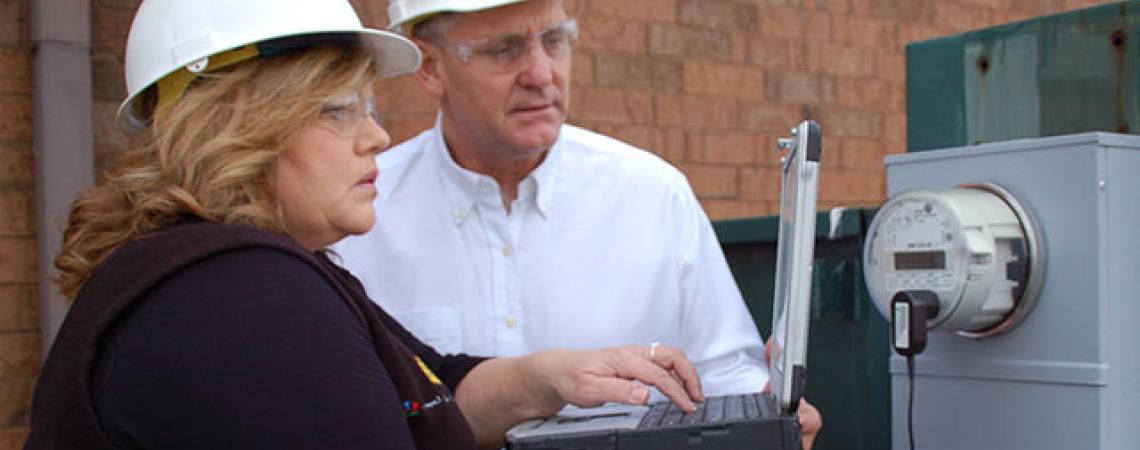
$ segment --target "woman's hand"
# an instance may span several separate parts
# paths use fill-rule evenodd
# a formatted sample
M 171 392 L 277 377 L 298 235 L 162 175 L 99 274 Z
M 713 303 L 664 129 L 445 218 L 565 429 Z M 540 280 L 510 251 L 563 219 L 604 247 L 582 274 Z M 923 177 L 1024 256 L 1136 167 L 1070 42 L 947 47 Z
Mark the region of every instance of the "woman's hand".
M 456 387 L 455 397 L 482 448 L 496 448 L 501 445 L 505 432 L 509 427 L 528 419 L 550 416 L 569 403 L 580 406 L 596 406 L 608 402 L 632 404 L 644 404 L 649 397 L 648 385 L 655 387 L 686 412 L 696 411 L 695 402 L 704 401 L 696 369 L 678 349 L 653 344 L 649 346 L 627 346 L 588 351 L 556 350 L 536 353 L 516 358 L 496 358 L 485 361 L 470 371 Z

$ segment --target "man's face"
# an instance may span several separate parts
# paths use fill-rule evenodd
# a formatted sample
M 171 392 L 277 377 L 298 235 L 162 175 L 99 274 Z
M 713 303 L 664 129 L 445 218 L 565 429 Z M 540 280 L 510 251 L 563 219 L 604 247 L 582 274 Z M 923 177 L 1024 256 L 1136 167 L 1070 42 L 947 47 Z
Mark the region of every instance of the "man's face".
M 453 150 L 461 148 L 472 149 L 477 153 L 494 152 L 494 158 L 525 159 L 541 154 L 555 142 L 567 112 L 571 45 L 576 34 L 576 24 L 568 20 L 561 0 L 529 0 L 489 10 L 459 15 L 442 40 L 432 50 L 436 55 L 435 72 L 439 85 L 438 92 L 432 92 L 439 98 L 444 117 L 445 133 Z

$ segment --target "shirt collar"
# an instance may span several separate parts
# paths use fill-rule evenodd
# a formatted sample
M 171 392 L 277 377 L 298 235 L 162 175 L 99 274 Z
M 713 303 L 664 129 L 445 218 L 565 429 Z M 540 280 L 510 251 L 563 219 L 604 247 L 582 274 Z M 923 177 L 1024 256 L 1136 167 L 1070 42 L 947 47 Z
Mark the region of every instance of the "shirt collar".
M 476 197 L 481 175 L 458 166 L 450 155 L 442 133 L 441 116 L 437 117 L 429 145 L 429 156 L 438 160 L 434 166 L 440 168 L 439 172 L 444 190 L 450 207 L 450 212 L 456 224 L 461 224 L 471 213 L 474 208 Z
M 542 217 L 549 220 L 551 213 L 559 164 L 560 157 L 562 153 L 564 129 L 562 129 L 555 143 L 551 147 L 543 161 L 528 177 L 534 180 L 535 187 L 534 200 L 536 209 Z
M 442 127 L 442 114 L 437 116 L 430 144 L 432 157 L 438 158 L 436 166 L 441 168 L 440 174 L 454 221 L 457 225 L 463 223 L 471 214 L 480 196 L 491 190 L 498 199 L 497 183 L 488 176 L 471 171 L 458 165 L 451 156 L 443 136 Z M 519 196 L 525 201 L 533 201 L 535 208 L 543 218 L 549 219 L 552 210 L 558 161 L 562 152 L 564 133 L 560 132 L 559 137 L 548 152 L 542 163 L 537 167 L 520 183 Z M 523 188 L 528 184 L 533 184 L 533 190 Z

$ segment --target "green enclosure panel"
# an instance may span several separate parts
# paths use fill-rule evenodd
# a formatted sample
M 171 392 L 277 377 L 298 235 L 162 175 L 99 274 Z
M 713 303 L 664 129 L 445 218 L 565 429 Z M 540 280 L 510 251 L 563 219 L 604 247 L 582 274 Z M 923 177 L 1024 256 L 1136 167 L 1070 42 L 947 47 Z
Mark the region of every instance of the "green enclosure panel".
M 824 417 L 824 428 L 813 447 L 817 450 L 881 450 L 890 448 L 890 384 L 888 368 L 889 332 L 886 322 L 873 306 L 863 280 L 861 255 L 866 226 L 873 216 L 873 210 L 847 209 L 838 216 L 833 229 L 828 211 L 817 216 L 812 307 L 809 344 L 806 397 L 821 410 Z M 714 226 L 736 280 L 756 324 L 765 338 L 770 335 L 774 284 L 778 217 L 769 216 L 718 221 Z
M 906 46 L 908 151 L 918 151 L 1016 139 L 1058 135 L 1089 131 L 1140 133 L 1140 0 L 1103 5 L 912 43 Z

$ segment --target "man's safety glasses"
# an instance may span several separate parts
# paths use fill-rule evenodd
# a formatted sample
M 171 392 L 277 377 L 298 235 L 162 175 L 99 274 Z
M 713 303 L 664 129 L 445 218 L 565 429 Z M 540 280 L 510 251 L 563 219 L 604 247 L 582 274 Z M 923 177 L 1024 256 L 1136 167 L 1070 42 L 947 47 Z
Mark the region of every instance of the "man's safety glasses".
M 504 72 L 516 69 L 525 56 L 533 51 L 535 40 L 540 43 L 545 53 L 553 60 L 560 61 L 569 58 L 573 46 L 578 37 L 578 25 L 576 19 L 572 18 L 531 34 L 512 34 L 483 39 L 458 41 L 455 45 L 460 60 L 486 70 L 494 72 Z

